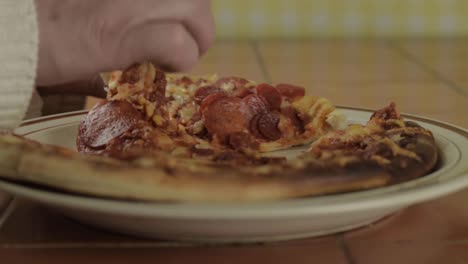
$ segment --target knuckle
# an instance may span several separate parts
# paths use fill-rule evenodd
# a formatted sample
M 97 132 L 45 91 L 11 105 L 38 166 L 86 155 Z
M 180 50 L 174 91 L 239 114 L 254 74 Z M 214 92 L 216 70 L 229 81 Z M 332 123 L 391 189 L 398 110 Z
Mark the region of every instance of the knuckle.
M 177 70 L 187 70 L 191 68 L 195 64 L 198 59 L 198 50 L 192 39 L 190 35 L 182 25 L 175 25 L 171 31 L 170 42 L 173 56 L 173 67 Z
M 112 58 L 117 48 L 116 42 L 113 41 L 116 35 L 118 35 L 118 28 L 114 27 L 112 23 L 107 23 L 103 20 L 96 19 L 90 18 L 92 19 L 88 19 L 87 30 L 89 35 L 88 40 L 88 44 L 89 48 L 93 51 L 95 57 L 101 61 L 107 61 Z
M 178 50 L 186 48 L 190 36 L 186 30 L 183 26 L 179 24 L 174 24 L 171 29 L 169 36 L 167 36 L 169 40 L 173 50 Z
M 181 65 L 180 64 L 180 69 L 183 71 L 187 71 L 191 69 L 195 65 L 198 60 L 198 52 L 194 51 L 196 50 L 190 50 L 192 51 L 188 51 L 184 58 L 184 59 Z
M 181 71 L 187 71 L 191 69 L 195 64 L 198 60 L 198 52 L 192 48 L 193 49 L 186 49 L 180 52 L 175 56 L 174 61 L 174 65 L 173 66 L 174 70 Z

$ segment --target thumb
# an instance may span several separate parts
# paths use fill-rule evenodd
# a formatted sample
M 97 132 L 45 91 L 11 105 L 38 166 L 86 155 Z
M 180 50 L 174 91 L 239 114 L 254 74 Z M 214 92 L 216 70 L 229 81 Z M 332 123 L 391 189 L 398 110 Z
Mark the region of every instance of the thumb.
M 104 89 L 105 84 L 99 75 L 95 75 L 91 77 L 91 78 L 74 82 L 56 85 L 50 86 L 38 86 L 37 89 L 41 96 L 59 94 L 63 94 L 86 95 L 93 96 L 102 98 L 106 98 L 106 92 Z
M 171 71 L 183 71 L 188 70 L 196 63 L 199 58 L 199 49 L 196 42 L 184 26 L 178 23 L 159 23 L 150 23 L 137 26 L 127 32 L 123 37 L 115 52 L 113 58 L 115 58 L 113 68 L 117 67 L 121 69 L 126 68 L 137 62 L 149 61 L 161 68 Z

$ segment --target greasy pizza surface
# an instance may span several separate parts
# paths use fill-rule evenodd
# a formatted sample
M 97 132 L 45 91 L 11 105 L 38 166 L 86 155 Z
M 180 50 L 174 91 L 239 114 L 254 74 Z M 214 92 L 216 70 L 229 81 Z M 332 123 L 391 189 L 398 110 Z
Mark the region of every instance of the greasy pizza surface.
M 55 146 L 48 146 L 9 134 L 0 135 L 0 175 L 5 178 L 45 185 L 72 192 L 116 198 L 158 201 L 219 202 L 271 200 L 354 191 L 385 186 L 423 176 L 432 171 L 437 163 L 437 148 L 431 132 L 415 123 L 403 120 L 394 103 L 374 112 L 366 124 L 346 124 L 345 118 L 327 99 L 305 94 L 305 88 L 286 84 L 272 85 L 250 81 L 237 77 L 219 77 L 215 75 L 198 77 L 163 73 L 149 63 L 135 65 L 124 71 L 113 72 L 107 76 L 108 97 L 93 108 L 80 125 L 76 144 L 80 153 Z M 298 145 L 310 146 L 298 158 L 266 157 L 265 153 Z
M 178 155 L 197 155 L 217 153 L 233 150 L 240 152 L 268 152 L 297 145 L 303 145 L 311 142 L 327 132 L 344 126 L 344 118 L 327 99 L 305 95 L 304 87 L 282 84 L 274 86 L 264 83 L 259 84 L 239 77 L 219 77 L 215 75 L 202 77 L 168 74 L 158 70 L 151 64 L 137 64 L 124 71 L 115 71 L 108 78 L 108 99 L 93 108 L 81 126 L 77 145 L 80 152 L 114 155 L 133 151 L 141 147 L 147 150 L 155 149 L 173 152 Z

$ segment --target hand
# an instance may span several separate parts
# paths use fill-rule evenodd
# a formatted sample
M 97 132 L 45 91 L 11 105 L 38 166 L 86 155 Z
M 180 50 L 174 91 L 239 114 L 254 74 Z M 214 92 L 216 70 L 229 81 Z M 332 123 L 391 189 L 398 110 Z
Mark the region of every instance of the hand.
M 51 85 L 43 86 L 37 86 L 36 89 L 41 96 L 58 95 L 71 95 L 92 96 L 102 98 L 106 98 L 107 92 L 103 89 L 105 85 L 99 74 L 95 75 L 90 78 L 85 79 L 77 81 L 69 82 L 62 84 Z
M 96 73 L 125 68 L 136 62 L 150 61 L 166 70 L 181 71 L 189 69 L 210 46 L 214 36 L 214 24 L 209 0 L 87 0 L 36 0 L 39 23 L 40 39 L 37 84 L 41 86 L 48 86 L 92 78 Z

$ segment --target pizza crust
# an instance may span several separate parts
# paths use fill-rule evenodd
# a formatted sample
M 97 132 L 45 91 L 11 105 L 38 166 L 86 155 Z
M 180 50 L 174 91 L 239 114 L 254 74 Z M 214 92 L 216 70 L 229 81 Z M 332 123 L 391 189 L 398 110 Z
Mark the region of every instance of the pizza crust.
M 204 163 L 193 160 L 181 160 L 162 155 L 158 157 L 143 158 L 127 163 L 100 156 L 88 156 L 57 147 L 32 144 L 26 140 L 11 140 L 12 136 L 0 136 L 1 153 L 14 153 L 17 161 L 16 166 L 1 167 L 2 172 L 9 170 L 15 173 L 2 173 L 2 177 L 17 181 L 33 183 L 81 194 L 121 199 L 156 201 L 202 202 L 231 202 L 264 201 L 366 189 L 385 185 L 390 181 L 391 175 L 373 163 L 363 162 L 350 163 L 343 167 L 329 167 L 314 163 L 279 165 L 268 165 L 237 169 L 227 164 Z

